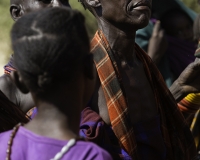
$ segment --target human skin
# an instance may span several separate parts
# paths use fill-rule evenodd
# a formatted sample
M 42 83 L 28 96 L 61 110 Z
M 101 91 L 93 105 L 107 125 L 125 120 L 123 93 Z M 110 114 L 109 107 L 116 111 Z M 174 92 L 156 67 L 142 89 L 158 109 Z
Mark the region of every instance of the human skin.
M 16 21 L 25 14 L 30 12 L 38 10 L 49 7 L 70 7 L 68 0 L 24 0 L 26 1 L 20 0 L 11 0 L 10 9 L 10 13 L 13 20 Z M 15 85 L 10 78 L 10 76 L 6 74 L 5 74 L 0 77 L 0 90 L 6 95 L 8 99 L 18 106 L 20 109 L 26 113 L 29 110 L 35 106 L 35 105 L 30 94 L 23 94 Z
M 136 30 L 145 27 L 148 23 L 150 17 L 152 0 L 147 1 L 135 0 L 130 1 L 118 0 L 109 0 L 111 1 L 101 0 L 101 5 L 102 13 L 99 8 L 94 8 L 96 15 L 99 29 L 103 30 L 103 33 L 108 41 L 112 50 L 117 57 L 118 67 L 122 77 L 122 81 L 124 88 L 129 108 L 129 114 L 135 116 L 130 116 L 132 124 L 134 124 L 143 120 L 144 121 L 156 116 L 158 113 L 155 100 L 153 91 L 148 80 L 147 79 L 142 62 L 137 58 L 134 47 Z M 96 87 L 96 92 L 95 96 L 98 96 L 98 104 L 96 101 L 97 97 L 94 97 L 95 101 L 93 101 L 92 106 L 95 110 L 99 111 L 100 116 L 102 117 L 107 124 L 110 124 L 110 120 L 108 114 L 105 98 L 99 81 Z M 114 11 L 112 6 L 115 5 Z
M 161 27 L 160 21 L 156 21 L 155 25 L 154 26 L 152 35 L 150 39 L 149 38 L 149 43 L 147 53 L 151 58 L 155 64 L 159 64 L 161 59 L 165 53 L 167 49 L 168 45 L 168 44 L 167 40 L 165 36 L 165 32 Z
M 81 112 L 88 102 L 94 90 L 95 82 L 95 69 L 93 61 L 93 57 L 90 53 L 90 45 L 84 24 L 84 19 L 82 15 L 76 11 L 69 9 L 53 8 L 55 9 L 48 9 L 25 16 L 16 22 L 13 27 L 11 33 L 11 41 L 14 52 L 15 64 L 18 69 L 19 70 L 11 72 L 10 78 L 14 81 L 16 85 L 22 93 L 28 93 L 30 92 L 38 109 L 38 113 L 35 118 L 28 123 L 24 127 L 37 134 L 55 139 L 66 140 L 77 137 L 79 132 L 80 114 Z M 27 52 L 27 48 L 32 48 L 31 54 Z M 28 26 L 27 31 L 23 25 L 24 23 Z M 38 50 L 47 51 L 45 52 L 39 52 Z M 22 56 L 24 61 L 20 61 Z M 65 58 L 66 63 L 62 63 Z M 77 43 L 77 46 L 72 44 Z
M 98 23 L 98 28 L 102 31 L 106 38 L 113 52 L 116 56 L 117 64 L 122 77 L 122 84 L 123 84 L 126 97 L 129 108 L 129 112 L 131 119 L 132 124 L 142 121 L 147 121 L 152 118 L 156 116 L 158 113 L 156 106 L 155 98 L 151 87 L 144 70 L 143 65 L 136 55 L 134 48 L 135 38 L 135 34 L 137 30 L 144 27 L 148 24 L 150 16 L 151 5 L 152 1 L 150 0 L 143 1 L 139 0 L 126 1 L 122 0 L 104 0 L 98 1 L 90 0 L 86 0 L 87 5 L 91 6 L 93 8 L 91 10 L 96 18 Z M 198 83 L 193 79 L 195 78 L 200 79 L 196 73 L 196 71 L 200 71 L 200 62 L 198 58 L 190 67 L 187 67 L 185 72 L 182 74 L 181 78 L 177 79 L 170 89 L 172 93 L 177 101 L 182 97 L 182 98 L 189 93 L 195 92 L 199 91 L 200 87 Z M 93 109 L 100 114 L 100 115 L 107 124 L 110 125 L 110 121 L 107 107 L 106 102 L 102 88 L 98 79 L 97 83 L 95 93 L 91 104 Z M 111 6 L 115 6 L 114 8 Z

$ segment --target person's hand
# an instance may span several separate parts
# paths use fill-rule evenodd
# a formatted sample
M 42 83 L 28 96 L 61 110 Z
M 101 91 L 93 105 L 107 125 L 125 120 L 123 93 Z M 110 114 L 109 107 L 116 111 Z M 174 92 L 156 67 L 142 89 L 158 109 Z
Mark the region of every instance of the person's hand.
M 165 37 L 164 31 L 161 27 L 160 25 L 160 21 L 156 21 L 155 25 L 154 26 L 153 32 L 149 42 L 148 49 L 148 54 L 155 63 L 158 64 L 165 53 L 168 45 L 167 39 Z
M 170 88 L 170 90 L 177 102 L 178 102 L 186 96 L 191 93 L 200 93 L 200 59 L 198 58 L 196 58 L 194 62 L 193 62 L 189 65 L 186 68 L 181 74 L 178 78 L 172 85 Z

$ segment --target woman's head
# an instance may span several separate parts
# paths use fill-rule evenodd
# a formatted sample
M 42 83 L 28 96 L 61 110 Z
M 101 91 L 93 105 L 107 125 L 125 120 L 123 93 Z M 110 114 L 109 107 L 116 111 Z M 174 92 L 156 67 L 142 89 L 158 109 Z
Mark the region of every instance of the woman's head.
M 12 45 L 14 52 L 14 58 L 16 67 L 19 72 L 18 81 L 21 77 L 26 87 L 30 92 L 41 95 L 49 93 L 50 91 L 60 87 L 57 86 L 67 85 L 67 84 L 71 85 L 77 79 L 79 75 L 83 73 L 88 72 L 88 77 L 92 77 L 92 59 L 89 53 L 90 47 L 89 41 L 84 24 L 84 17 L 77 11 L 65 8 L 49 8 L 37 12 L 33 12 L 24 16 L 15 23 L 12 29 L 11 34 Z M 85 66 L 86 60 L 89 67 L 85 72 Z M 21 87 L 22 92 L 24 87 Z M 26 89 L 23 90 L 26 92 Z

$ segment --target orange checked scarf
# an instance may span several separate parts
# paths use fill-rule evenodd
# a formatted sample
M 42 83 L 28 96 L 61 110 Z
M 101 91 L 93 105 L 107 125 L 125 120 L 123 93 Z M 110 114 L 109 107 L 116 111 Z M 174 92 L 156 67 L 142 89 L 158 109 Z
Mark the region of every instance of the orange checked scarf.
M 118 139 L 120 144 L 122 148 L 126 150 L 129 155 L 135 160 L 139 159 L 137 152 L 137 146 L 133 129 L 130 120 L 128 113 L 128 105 L 126 101 L 126 98 L 122 90 L 123 87 L 121 81 L 120 73 L 119 73 L 116 61 L 108 42 L 101 31 L 97 31 L 91 43 L 91 52 L 94 56 L 94 60 L 101 83 L 104 94 L 107 104 L 109 114 L 113 131 Z M 153 87 L 161 119 L 161 129 L 167 152 L 167 160 L 190 160 L 196 155 L 196 151 L 193 138 L 187 125 L 182 115 L 179 110 L 175 101 L 165 84 L 162 77 L 150 58 L 144 52 L 138 45 L 135 45 L 135 48 L 137 55 L 144 65 L 148 79 Z

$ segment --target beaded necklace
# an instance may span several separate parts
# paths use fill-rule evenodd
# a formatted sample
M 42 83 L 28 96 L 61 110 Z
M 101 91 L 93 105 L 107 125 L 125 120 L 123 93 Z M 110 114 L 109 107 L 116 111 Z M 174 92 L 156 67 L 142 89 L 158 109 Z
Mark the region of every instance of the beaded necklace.
M 6 160 L 11 160 L 11 154 L 12 150 L 11 150 L 14 138 L 19 128 L 19 127 L 23 125 L 24 124 L 20 123 L 16 125 L 13 129 L 11 133 L 10 138 L 8 142 L 8 147 L 6 153 L 7 153 L 6 156 Z M 78 139 L 70 139 L 66 145 L 62 147 L 61 151 L 56 154 L 54 158 L 50 159 L 51 160 L 60 160 L 64 155 L 65 153 L 66 155 L 67 150 L 68 152 L 70 148 L 74 146 L 77 140 Z
M 71 147 L 75 145 L 76 141 L 76 139 L 70 139 L 66 145 L 64 146 L 63 147 L 60 152 L 57 153 L 53 159 L 50 160 L 60 160 L 63 156 Z
M 12 150 L 11 149 L 13 142 L 15 136 L 20 126 L 22 126 L 22 124 L 20 123 L 16 125 L 13 129 L 11 133 L 10 138 L 8 142 L 8 147 L 6 152 L 7 154 L 6 153 L 7 157 L 6 155 L 6 160 L 11 160 L 11 152 Z

